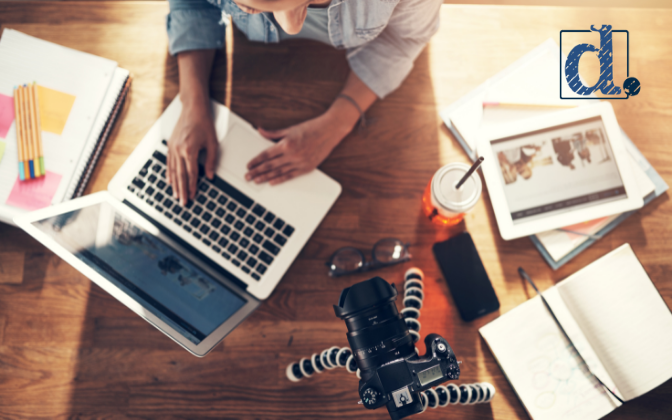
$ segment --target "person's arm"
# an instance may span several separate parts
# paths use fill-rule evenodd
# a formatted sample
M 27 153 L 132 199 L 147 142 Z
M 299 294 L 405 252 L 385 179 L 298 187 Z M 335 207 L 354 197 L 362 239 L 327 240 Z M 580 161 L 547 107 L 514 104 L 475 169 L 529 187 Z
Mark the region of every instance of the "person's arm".
M 259 129 L 260 134 L 269 139 L 281 139 L 277 144 L 267 149 L 248 163 L 248 171 L 246 179 L 259 183 L 268 181 L 273 185 L 283 182 L 311 171 L 324 161 L 331 152 L 352 129 L 360 118 L 360 114 L 354 104 L 342 97 L 337 97 L 328 110 L 323 114 L 315 118 L 285 129 L 277 130 L 269 130 Z M 346 95 L 353 99 L 364 112 L 376 101 L 376 94 L 363 83 L 354 72 L 350 72 L 341 94 Z
M 360 48 L 353 49 L 348 56 L 351 71 L 342 92 L 354 99 L 364 112 L 376 99 L 384 97 L 396 89 L 410 72 L 414 61 L 438 28 L 441 0 L 402 0 L 396 7 L 387 26 L 378 37 Z M 318 117 L 285 129 L 272 131 L 259 129 L 260 134 L 269 139 L 280 139 L 276 145 L 263 152 L 248 163 L 246 179 L 274 184 L 280 183 L 315 169 L 353 128 L 360 116 L 356 108 L 346 99 L 337 97 L 329 109 Z
M 206 149 L 205 173 L 208 178 L 213 178 L 216 167 L 216 163 L 218 143 L 216 136 L 209 95 L 209 81 L 215 50 L 196 50 L 180 52 L 177 56 L 179 75 L 180 99 L 182 103 L 182 111 L 168 143 L 167 171 L 169 184 L 173 186 L 174 198 L 179 198 L 183 205 L 189 199 L 194 198 L 197 189 L 198 173 L 198 157 L 200 150 Z
M 214 176 L 218 144 L 215 133 L 209 97 L 209 79 L 215 50 L 224 45 L 225 29 L 221 24 L 221 10 L 204 0 L 169 0 L 170 12 L 167 18 L 167 29 L 169 40 L 169 50 L 172 55 L 177 55 L 182 112 L 168 143 L 168 181 L 173 187 L 173 195 L 185 204 L 188 199 L 195 196 L 198 177 L 198 155 L 200 150 L 205 149 L 207 153 L 205 169 L 208 177 Z
M 413 63 L 439 28 L 441 0 L 401 0 L 396 6 L 385 28 L 378 37 L 363 46 L 354 48 L 348 51 L 347 57 L 350 67 L 359 77 L 378 97 L 382 99 L 398 88 L 408 75 L 413 67 Z

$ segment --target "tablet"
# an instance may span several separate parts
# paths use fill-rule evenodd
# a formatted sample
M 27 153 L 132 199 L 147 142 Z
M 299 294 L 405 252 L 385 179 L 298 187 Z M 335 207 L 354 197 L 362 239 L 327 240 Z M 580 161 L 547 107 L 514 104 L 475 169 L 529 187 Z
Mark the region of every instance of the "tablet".
M 511 123 L 484 128 L 480 134 L 477 152 L 485 158 L 482 168 L 502 239 L 508 240 L 640 208 L 643 204 L 612 107 L 606 101 Z

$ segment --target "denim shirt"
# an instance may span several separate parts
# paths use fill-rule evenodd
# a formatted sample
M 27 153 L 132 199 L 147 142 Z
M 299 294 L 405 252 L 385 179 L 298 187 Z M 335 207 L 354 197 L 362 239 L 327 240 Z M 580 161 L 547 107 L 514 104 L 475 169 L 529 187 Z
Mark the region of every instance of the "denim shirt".
M 383 98 L 396 89 L 411 71 L 413 63 L 433 34 L 437 32 L 439 24 L 439 11 L 442 0 L 333 0 L 328 8 L 328 29 L 330 42 L 335 48 L 344 49 L 351 69 L 378 97 Z M 234 23 L 252 42 L 279 43 L 278 28 L 269 13 L 249 14 L 241 10 L 233 0 L 169 0 L 170 10 L 167 20 L 170 54 L 189 50 L 221 48 L 224 44 L 225 30 L 225 15 L 231 15 Z

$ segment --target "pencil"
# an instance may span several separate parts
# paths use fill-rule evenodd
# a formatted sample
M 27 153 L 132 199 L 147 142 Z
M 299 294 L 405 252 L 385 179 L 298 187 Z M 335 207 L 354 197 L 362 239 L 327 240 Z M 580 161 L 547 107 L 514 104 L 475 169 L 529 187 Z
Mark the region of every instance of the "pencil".
M 25 155 L 23 147 L 22 136 L 23 132 L 22 127 L 22 116 L 20 110 L 20 104 L 19 89 L 16 85 L 14 88 L 14 105 L 15 111 L 17 147 L 18 155 L 19 179 L 22 181 L 26 179 L 25 176 L 24 164 L 25 160 Z
M 33 151 L 33 159 L 35 178 L 39 177 L 43 175 L 42 171 L 40 169 L 39 161 L 40 157 L 38 133 L 38 127 L 36 123 L 37 110 L 35 106 L 35 100 L 34 95 L 35 87 L 34 83 L 27 86 L 29 110 L 29 115 L 31 127 L 31 143 Z
M 540 107 L 545 108 L 573 108 L 577 106 L 573 104 L 542 104 L 520 103 L 494 102 L 483 102 L 482 104 L 483 108 L 497 107 L 504 108 L 536 108 Z
M 46 172 L 44 164 L 44 156 L 42 135 L 41 122 L 39 103 L 39 97 L 36 82 L 34 82 L 35 114 L 37 130 L 38 143 L 40 172 L 44 175 L 46 175 Z

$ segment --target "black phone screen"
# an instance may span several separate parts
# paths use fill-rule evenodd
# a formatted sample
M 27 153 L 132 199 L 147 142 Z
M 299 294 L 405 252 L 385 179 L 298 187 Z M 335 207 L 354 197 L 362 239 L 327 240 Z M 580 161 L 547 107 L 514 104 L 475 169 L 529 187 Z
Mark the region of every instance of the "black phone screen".
M 463 320 L 471 321 L 481 316 L 499 309 L 500 304 L 471 237 L 467 231 L 443 242 L 434 244 L 433 251 L 438 264 L 449 287 L 455 303 Z

